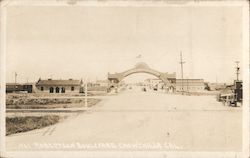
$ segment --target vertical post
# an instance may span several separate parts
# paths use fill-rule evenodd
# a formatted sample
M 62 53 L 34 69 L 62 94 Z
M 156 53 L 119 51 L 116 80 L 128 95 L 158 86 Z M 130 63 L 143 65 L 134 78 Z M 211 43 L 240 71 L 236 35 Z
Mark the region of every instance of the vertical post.
M 16 87 L 17 89 L 17 73 L 15 71 L 15 81 L 14 88 L 14 92 L 18 91 L 17 90 Z
M 236 63 L 236 78 L 237 76 L 236 81 L 240 80 L 239 79 L 239 75 L 240 71 L 239 73 L 240 68 L 239 65 L 239 61 L 234 62 Z
M 87 76 L 85 79 L 85 107 L 87 108 L 88 107 L 87 102 L 87 84 L 88 86 L 87 81 Z
M 180 53 L 180 57 L 181 71 L 181 83 L 182 95 L 184 91 L 183 86 L 183 64 L 185 63 L 182 58 L 182 50 Z

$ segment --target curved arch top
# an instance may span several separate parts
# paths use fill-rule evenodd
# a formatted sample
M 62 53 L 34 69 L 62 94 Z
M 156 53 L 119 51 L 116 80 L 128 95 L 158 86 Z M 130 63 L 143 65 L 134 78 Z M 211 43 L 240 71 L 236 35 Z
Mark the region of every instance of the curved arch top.
M 152 69 L 145 63 L 137 63 L 134 68 L 128 70 L 120 73 L 110 74 L 108 74 L 108 80 L 115 83 L 118 83 L 125 78 L 130 75 L 137 73 L 147 73 L 157 77 L 163 81 L 164 83 L 168 85 L 172 83 L 176 78 L 176 74 L 174 73 L 171 74 L 167 73 L 163 73 L 156 70 Z
M 123 71 L 123 76 L 124 78 L 132 74 L 137 73 L 147 73 L 153 75 L 157 77 L 160 77 L 161 74 L 160 73 L 156 71 L 151 69 L 138 68 L 134 68 L 129 70 L 128 70 L 124 72 Z

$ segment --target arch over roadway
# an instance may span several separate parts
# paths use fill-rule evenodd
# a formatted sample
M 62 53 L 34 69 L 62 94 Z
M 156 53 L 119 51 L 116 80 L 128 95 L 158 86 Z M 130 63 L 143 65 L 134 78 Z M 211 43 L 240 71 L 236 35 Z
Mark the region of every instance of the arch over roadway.
M 171 87 L 169 86 L 175 87 L 174 85 L 176 78 L 176 74 L 174 73 L 171 74 L 167 73 L 163 73 L 150 68 L 146 63 L 137 63 L 134 68 L 128 70 L 120 73 L 110 74 L 108 74 L 108 79 L 110 83 L 110 86 L 112 86 L 116 85 L 125 78 L 130 75 L 137 73 L 145 73 L 150 74 L 157 77 L 158 78 L 162 80 L 167 87 Z

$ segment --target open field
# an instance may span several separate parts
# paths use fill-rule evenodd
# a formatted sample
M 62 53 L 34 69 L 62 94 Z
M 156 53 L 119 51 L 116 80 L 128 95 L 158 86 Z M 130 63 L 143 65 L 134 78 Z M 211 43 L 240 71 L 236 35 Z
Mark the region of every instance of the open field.
M 7 100 L 9 97 L 10 99 L 13 98 L 24 98 L 28 97 L 30 98 L 43 97 L 41 98 L 46 97 L 66 97 L 70 96 L 75 97 L 80 96 L 78 97 L 85 96 L 85 94 L 83 93 L 58 93 L 60 94 L 54 93 L 22 93 L 18 92 L 16 93 L 7 93 L 6 96 Z M 107 95 L 107 92 L 106 91 L 90 90 L 92 91 L 88 91 L 87 96 L 103 96 Z
M 85 104 L 84 99 L 79 100 L 75 99 L 74 100 L 73 102 L 71 102 L 74 99 L 50 99 L 52 100 L 46 99 L 37 99 L 35 100 L 42 103 L 35 104 L 38 102 L 34 102 L 34 104 L 14 104 L 6 105 L 6 108 L 9 109 L 49 109 L 66 108 L 78 108 L 85 107 Z M 88 99 L 87 102 L 88 107 L 90 107 L 96 104 L 101 100 L 99 99 Z M 50 102 L 51 100 L 52 102 L 52 103 Z M 75 103 L 74 101 L 75 101 L 77 102 Z M 64 100 L 66 101 L 61 101 Z M 72 100 L 70 101 L 67 100 Z M 50 103 L 45 103 L 48 102 Z M 56 103 L 53 103 L 54 102 Z M 61 103 L 58 103 L 59 102 Z
M 62 120 L 80 113 L 84 112 L 85 104 L 85 98 L 73 96 L 75 98 L 65 98 L 68 97 L 72 97 L 72 95 L 53 95 L 35 94 L 7 94 L 6 101 L 6 135 L 10 135 L 12 134 L 26 132 L 31 130 L 38 129 L 55 124 Z M 91 107 L 95 105 L 101 101 L 101 99 L 95 98 L 87 98 L 87 107 Z
M 85 99 L 83 98 L 63 98 L 65 97 L 57 98 L 52 98 L 54 97 L 48 98 L 41 98 L 37 96 L 35 98 L 32 93 L 31 95 L 28 94 L 24 94 L 26 95 L 7 95 L 6 100 L 6 108 L 9 109 L 46 109 L 65 108 L 77 108 L 84 107 L 85 105 Z M 88 98 L 87 101 L 88 107 L 90 107 L 96 104 L 100 101 L 100 99 Z

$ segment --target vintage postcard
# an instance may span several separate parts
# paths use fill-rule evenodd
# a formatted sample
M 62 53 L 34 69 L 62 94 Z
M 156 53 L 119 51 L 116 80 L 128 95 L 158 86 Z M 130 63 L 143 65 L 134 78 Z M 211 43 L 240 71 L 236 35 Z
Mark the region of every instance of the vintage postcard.
M 190 157 L 199 158 L 204 157 L 245 158 L 249 157 L 249 2 L 244 0 L 212 1 L 192 0 L 188 1 L 176 0 L 136 1 L 137 0 L 119 1 L 99 0 L 95 1 L 85 0 L 2 0 L 0 10 L 1 14 L 1 54 L 0 58 L 1 82 L 1 130 L 0 157 L 153 157 L 165 158 L 174 157 Z

